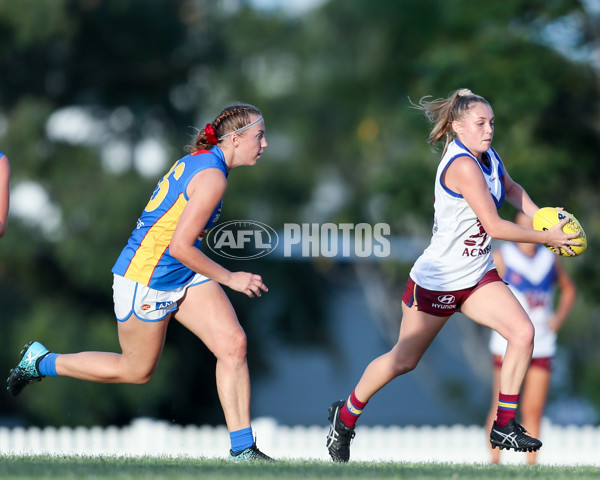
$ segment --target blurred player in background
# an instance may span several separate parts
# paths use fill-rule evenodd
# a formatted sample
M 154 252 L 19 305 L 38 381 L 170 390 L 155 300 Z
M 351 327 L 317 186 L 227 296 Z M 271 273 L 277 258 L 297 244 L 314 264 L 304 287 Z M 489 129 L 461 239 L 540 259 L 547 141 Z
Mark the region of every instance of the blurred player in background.
M 528 435 L 515 420 L 521 386 L 531 359 L 534 331 L 532 323 L 518 301 L 496 272 L 491 252 L 491 238 L 523 242 L 530 242 L 566 248 L 581 243 L 573 239 L 579 234 L 565 234 L 562 229 L 568 219 L 545 231 L 536 231 L 502 219 L 497 211 L 505 199 L 529 217 L 533 217 L 538 208 L 522 187 L 510 177 L 497 153 L 491 146 L 494 130 L 494 113 L 488 101 L 464 88 L 452 93 L 449 98 L 427 101 L 424 97 L 415 107 L 421 110 L 434 125 L 429 137 L 431 145 L 445 140 L 445 146 L 435 179 L 433 236 L 430 245 L 415 262 L 402 298 L 402 318 L 398 342 L 389 352 L 372 361 L 347 399 L 333 402 L 329 409 L 330 428 L 326 444 L 333 461 L 348 461 L 356 422 L 371 397 L 393 379 L 414 369 L 437 334 L 454 312 L 459 311 L 478 323 L 496 330 L 509 341 L 501 372 L 497 416 L 490 433 L 490 440 L 493 445 L 520 450 L 538 450 L 541 446 L 541 441 Z
M 198 337 L 215 355 L 217 388 L 231 440 L 230 460 L 272 460 L 257 448 L 250 423 L 250 381 L 246 355 L 247 339 L 230 302 L 220 284 L 253 298 L 268 290 L 260 275 L 244 272 L 231 272 L 205 256 L 200 249 L 201 237 L 218 221 L 230 171 L 236 167 L 255 165 L 266 147 L 265 126 L 261 112 L 253 106 L 241 104 L 227 107 L 199 133 L 189 149 L 191 153 L 178 160 L 157 185 L 126 245 L 113 268 L 114 278 L 113 288 L 119 340 L 122 353 L 86 352 L 71 354 L 54 354 L 38 341 L 25 345 L 20 363 L 11 372 L 7 382 L 7 390 L 16 396 L 27 385 L 48 376 L 65 376 L 94 382 L 143 384 L 151 379 L 161 355 L 169 321 L 172 317 Z M 198 381 L 198 379 L 176 379 L 176 381 Z
M 0 238 L 4 236 L 6 230 L 8 218 L 9 204 L 9 191 L 10 171 L 10 167 L 8 159 L 4 153 L 0 151 Z
M 520 413 L 523 426 L 534 436 L 539 437 L 540 425 L 551 380 L 552 361 L 556 351 L 556 341 L 557 333 L 566 319 L 575 301 L 577 289 L 561 263 L 560 257 L 541 245 L 530 243 L 504 243 L 493 255 L 499 274 L 507 283 L 529 316 L 535 328 L 534 346 L 531 363 L 525 378 L 521 395 Z M 486 424 L 489 431 L 492 427 L 496 412 L 502 363 L 507 344 L 506 340 L 496 332 L 492 330 L 489 344 L 493 362 L 494 376 L 492 404 Z M 514 222 L 526 228 L 532 228 L 532 221 L 522 213 L 518 213 Z M 491 449 L 491 459 L 493 463 L 500 463 L 500 449 Z M 532 465 L 536 463 L 537 452 L 528 452 L 527 461 Z M 556 286 L 560 292 L 557 308 L 554 311 L 554 305 Z

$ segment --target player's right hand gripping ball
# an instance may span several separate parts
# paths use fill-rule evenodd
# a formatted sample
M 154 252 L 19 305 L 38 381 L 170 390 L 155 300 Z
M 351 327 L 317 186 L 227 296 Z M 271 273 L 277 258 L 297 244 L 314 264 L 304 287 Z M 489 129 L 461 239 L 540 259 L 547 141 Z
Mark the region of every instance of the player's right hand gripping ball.
M 564 210 L 552 207 L 545 207 L 538 210 L 535 214 L 533 220 L 533 229 L 540 231 L 547 230 L 559 223 L 565 218 L 569 218 L 569 222 L 562 228 L 565 233 L 574 233 L 579 232 L 581 235 L 573 240 L 581 242 L 581 245 L 571 245 L 570 247 L 576 255 L 580 255 L 587 249 L 587 239 L 585 233 L 578 220 L 570 213 Z M 563 248 L 559 249 L 546 245 L 546 247 L 555 253 L 564 256 L 572 256 Z

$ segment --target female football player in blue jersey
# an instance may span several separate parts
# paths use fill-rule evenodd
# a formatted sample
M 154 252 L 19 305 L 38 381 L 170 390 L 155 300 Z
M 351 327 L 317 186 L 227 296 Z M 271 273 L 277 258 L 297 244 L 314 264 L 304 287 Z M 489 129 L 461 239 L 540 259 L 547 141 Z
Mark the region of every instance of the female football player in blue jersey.
M 114 274 L 113 292 L 121 353 L 85 352 L 70 354 L 51 353 L 39 342 L 31 342 L 25 346 L 20 363 L 11 371 L 6 388 L 15 396 L 27 385 L 48 376 L 64 376 L 96 382 L 144 384 L 150 380 L 156 368 L 163 348 L 169 320 L 173 317 L 201 340 L 216 357 L 216 379 L 218 393 L 231 439 L 230 459 L 239 460 L 272 460 L 256 447 L 250 421 L 250 381 L 246 355 L 247 339 L 221 284 L 254 298 L 268 291 L 260 275 L 244 272 L 231 272 L 204 255 L 200 249 L 200 242 L 206 231 L 216 223 L 219 217 L 230 171 L 236 167 L 255 165 L 266 147 L 265 126 L 261 112 L 253 106 L 242 104 L 227 107 L 198 134 L 187 155 L 179 159 L 159 182 L 112 270 Z
M 0 238 L 5 235 L 8 218 L 9 204 L 9 191 L 10 171 L 10 167 L 8 159 L 4 153 L 0 151 Z
M 329 409 L 330 430 L 327 439 L 328 452 L 334 461 L 348 461 L 356 422 L 371 397 L 393 379 L 414 369 L 437 334 L 454 312 L 460 311 L 473 320 L 498 332 L 509 341 L 501 371 L 497 415 L 490 436 L 491 444 L 495 447 L 534 451 L 541 447 L 541 441 L 528 435 L 515 419 L 520 389 L 532 355 L 534 328 L 522 306 L 499 276 L 493 263 L 491 248 L 492 238 L 562 247 L 570 251 L 569 245 L 578 245 L 577 234 L 566 234 L 562 230 L 568 219 L 546 231 L 536 231 L 503 219 L 496 212 L 505 199 L 529 217 L 533 217 L 538 208 L 523 188 L 510 177 L 498 154 L 491 146 L 494 130 L 494 113 L 488 101 L 466 89 L 459 89 L 445 99 L 432 100 L 422 99 L 417 106 L 434 125 L 429 137 L 429 143 L 446 142 L 437 171 L 434 188 L 434 212 L 433 233 L 430 245 L 416 261 L 411 271 L 402 299 L 402 319 L 398 341 L 390 351 L 372 361 L 347 399 L 334 402 Z

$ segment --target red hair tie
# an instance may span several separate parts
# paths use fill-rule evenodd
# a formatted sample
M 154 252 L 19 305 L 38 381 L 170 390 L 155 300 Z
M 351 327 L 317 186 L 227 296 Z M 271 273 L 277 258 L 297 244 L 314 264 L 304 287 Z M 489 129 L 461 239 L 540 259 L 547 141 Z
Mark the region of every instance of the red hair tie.
M 207 138 L 207 142 L 213 145 L 217 145 L 218 141 L 214 127 L 211 123 L 207 123 L 204 130 L 205 133 Z

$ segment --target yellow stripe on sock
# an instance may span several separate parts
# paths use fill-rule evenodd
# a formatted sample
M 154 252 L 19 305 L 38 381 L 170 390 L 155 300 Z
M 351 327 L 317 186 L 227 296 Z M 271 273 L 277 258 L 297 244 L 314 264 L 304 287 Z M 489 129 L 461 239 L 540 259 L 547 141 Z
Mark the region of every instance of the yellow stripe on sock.
M 360 410 L 355 408 L 353 404 L 351 402 L 349 397 L 346 403 L 346 404 L 346 405 L 349 411 L 354 415 L 361 415 L 363 411 L 362 409 Z

